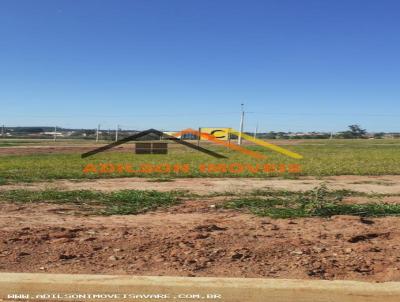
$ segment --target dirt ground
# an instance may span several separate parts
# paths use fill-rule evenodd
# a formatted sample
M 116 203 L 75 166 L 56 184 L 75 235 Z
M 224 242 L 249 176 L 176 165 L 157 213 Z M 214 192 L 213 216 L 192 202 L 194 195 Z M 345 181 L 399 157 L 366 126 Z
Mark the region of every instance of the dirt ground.
M 85 208 L 74 205 L 40 203 L 32 204 L 13 204 L 0 202 L 0 272 L 90 273 L 103 274 L 252 277 L 310 279 L 338 279 L 376 281 L 400 281 L 400 217 L 372 218 L 365 219 L 349 216 L 335 216 L 331 218 L 277 219 L 263 218 L 232 210 L 221 209 L 215 206 L 229 197 L 215 197 L 210 196 L 186 201 L 179 205 L 139 215 L 113 216 L 88 216 Z M 127 189 L 184 190 L 205 195 L 216 192 L 238 192 L 269 188 L 295 190 L 308 190 L 324 182 L 332 189 L 348 189 L 362 192 L 400 194 L 400 176 L 338 176 L 318 179 L 307 177 L 295 180 L 281 179 L 206 178 L 196 179 L 175 179 L 166 183 L 142 178 L 105 179 L 85 181 L 58 180 L 50 183 L 17 184 L 0 186 L 0 191 L 19 188 L 32 189 L 54 188 L 68 190 L 86 189 L 108 191 Z M 349 197 L 343 202 L 352 203 L 362 203 L 367 201 L 362 197 Z M 387 195 L 385 202 L 400 203 L 400 197 Z
M 82 153 L 87 152 L 104 145 L 66 145 L 48 146 L 44 145 L 34 146 L 29 146 L 7 147 L 0 147 L 0 155 L 16 155 L 51 154 L 55 154 L 78 153 Z M 112 151 L 114 152 L 129 151 L 129 147 L 133 149 L 133 145 L 124 145 L 122 146 L 114 147 Z
M 377 281 L 400 281 L 400 218 L 395 217 L 364 219 L 348 216 L 336 216 L 331 218 L 279 219 L 262 218 L 230 210 L 219 209 L 214 206 L 225 198 L 215 197 L 189 201 L 171 208 L 139 215 L 117 216 L 86 216 L 83 208 L 72 205 L 41 204 L 16 204 L 0 203 L 0 272 L 11 272 L 88 273 L 150 275 L 255 277 L 315 279 L 343 279 Z
M 266 179 L 248 178 L 178 178 L 171 181 L 163 182 L 158 182 L 153 179 L 139 178 L 123 178 L 107 179 L 85 180 L 56 180 L 51 182 L 27 183 L 20 183 L 0 186 L 0 190 L 23 189 L 35 190 L 40 189 L 81 190 L 86 189 L 90 190 L 109 191 L 114 191 L 126 189 L 156 190 L 160 191 L 183 190 L 198 194 L 207 195 L 205 194 L 230 192 L 235 193 L 246 192 L 254 190 L 272 189 L 298 191 L 310 190 L 324 183 L 330 189 L 345 189 L 367 193 L 396 194 L 400 194 L 400 175 L 370 176 L 358 176 L 347 175 L 343 176 L 335 176 L 319 178 L 311 177 L 302 177 L 298 179 L 292 179 L 270 178 Z

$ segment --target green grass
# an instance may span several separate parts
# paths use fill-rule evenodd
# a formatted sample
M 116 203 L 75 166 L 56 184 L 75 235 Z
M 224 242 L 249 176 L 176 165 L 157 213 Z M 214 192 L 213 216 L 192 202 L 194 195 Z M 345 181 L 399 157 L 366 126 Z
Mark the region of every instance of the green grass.
M 107 193 L 95 191 L 83 190 L 68 191 L 46 190 L 40 191 L 18 190 L 0 191 L 0 200 L 8 202 L 29 203 L 41 202 L 60 203 L 65 203 L 82 205 L 97 206 L 100 208 L 95 214 L 112 215 L 117 215 L 138 214 L 161 207 L 166 207 L 180 203 L 179 197 L 185 194 L 181 192 L 162 192 L 152 191 L 130 190 L 125 190 Z
M 324 185 L 313 190 L 303 192 L 273 191 L 253 192 L 253 197 L 243 197 L 225 202 L 222 207 L 229 209 L 245 210 L 250 212 L 259 216 L 266 216 L 274 218 L 322 217 L 329 217 L 335 215 L 379 216 L 394 216 L 400 215 L 400 204 L 371 203 L 361 204 L 345 204 L 342 202 L 344 197 L 358 195 L 367 196 L 367 194 L 358 193 L 350 191 L 341 190 L 337 191 L 329 191 Z
M 171 178 L 151 178 L 153 179 L 149 179 L 148 182 L 171 182 L 175 181 Z
M 376 185 L 387 186 L 391 186 L 396 185 L 396 183 L 389 181 L 355 181 L 357 182 L 352 182 L 352 184 L 369 184 Z
M 1 142 L 0 140 L 0 147 L 9 147 L 18 146 L 18 144 L 10 142 Z
M 24 155 L 0 155 L 0 177 L 8 181 L 34 181 L 58 179 L 76 179 L 122 177 L 133 176 L 159 178 L 192 177 L 263 177 L 280 176 L 292 178 L 302 175 L 316 176 L 349 175 L 381 175 L 400 174 L 400 140 L 309 140 L 297 145 L 282 146 L 303 155 L 304 159 L 296 160 L 263 148 L 254 146 L 249 148 L 268 155 L 267 160 L 257 160 L 234 151 L 229 151 L 223 148 L 212 146 L 211 149 L 227 155 L 229 159 L 217 159 L 191 150 L 184 152 L 183 148 L 175 148 L 169 155 L 135 155 L 131 153 L 103 153 L 82 160 L 79 154 L 46 154 Z M 188 164 L 192 167 L 190 173 L 170 173 L 166 174 L 154 172 L 150 173 L 122 173 L 100 174 L 94 173 L 86 174 L 81 171 L 89 162 L 97 165 L 101 163 L 130 164 L 137 168 L 141 163 L 160 164 L 164 163 L 177 164 Z M 254 165 L 267 163 L 272 164 L 301 164 L 302 172 L 298 174 L 284 173 L 252 173 L 246 170 L 240 173 L 224 172 L 216 173 L 212 172 L 208 173 L 199 171 L 198 166 L 203 163 L 211 163 L 215 164 L 226 163 L 237 163 Z M 280 141 L 271 141 L 278 144 Z
M 321 217 L 329 217 L 335 215 L 380 216 L 391 216 L 400 215 L 400 204 L 388 204 L 380 202 L 380 198 L 387 195 L 368 194 L 344 190 L 330 191 L 323 185 L 312 190 L 303 192 L 296 192 L 281 190 L 260 190 L 244 193 L 239 198 L 231 195 L 224 195 L 229 199 L 217 207 L 249 212 L 259 216 L 265 216 L 276 218 Z M 126 190 L 111 192 L 104 192 L 85 190 L 64 191 L 52 190 L 35 191 L 27 190 L 10 190 L 8 191 L 0 191 L 0 201 L 16 203 L 36 203 L 41 202 L 63 204 L 77 204 L 80 212 L 89 215 L 118 215 L 139 214 L 159 208 L 167 208 L 180 203 L 189 197 L 198 199 L 205 198 L 178 191 L 166 192 L 131 190 Z M 370 203 L 360 204 L 349 204 L 343 203 L 343 199 L 350 196 L 362 196 L 375 201 Z

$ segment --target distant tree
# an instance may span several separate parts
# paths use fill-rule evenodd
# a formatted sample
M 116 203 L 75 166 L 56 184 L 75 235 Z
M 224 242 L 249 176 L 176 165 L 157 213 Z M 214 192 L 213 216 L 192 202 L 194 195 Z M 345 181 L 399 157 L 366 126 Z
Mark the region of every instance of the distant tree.
M 16 127 L 15 130 L 15 132 L 27 134 L 34 133 L 40 133 L 45 131 L 47 130 L 41 127 Z
M 272 132 L 266 133 L 263 135 L 263 138 L 268 139 L 276 139 L 277 135 L 275 132 L 271 131 Z
M 340 136 L 344 138 L 364 138 L 367 133 L 367 131 L 366 130 L 361 128 L 361 126 L 354 124 L 356 125 L 352 125 L 348 126 L 349 130 L 340 133 Z
M 365 136 L 367 133 L 366 129 L 362 129 L 359 125 L 350 125 L 349 128 L 351 132 L 354 137 L 358 137 L 359 138 Z
M 283 132 L 277 132 L 276 134 L 276 138 L 279 139 L 289 139 L 289 135 L 287 133 Z

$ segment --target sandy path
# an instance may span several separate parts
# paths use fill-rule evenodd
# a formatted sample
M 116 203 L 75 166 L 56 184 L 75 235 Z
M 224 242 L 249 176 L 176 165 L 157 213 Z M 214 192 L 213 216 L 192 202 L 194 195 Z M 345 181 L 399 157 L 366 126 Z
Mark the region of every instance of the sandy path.
M 325 182 L 330 189 L 346 189 L 360 192 L 390 194 L 400 194 L 400 175 L 387 175 L 385 176 L 338 176 L 326 177 L 319 179 L 312 177 L 303 177 L 299 179 L 288 179 L 270 178 L 266 179 L 246 178 L 178 178 L 168 182 L 155 182 L 150 179 L 140 178 L 125 178 L 103 179 L 77 181 L 65 180 L 58 180 L 51 182 L 27 183 L 0 186 L 0 190 L 23 189 L 43 189 L 80 190 L 84 189 L 106 191 L 113 191 L 126 189 L 155 190 L 163 191 L 178 190 L 186 190 L 194 193 L 201 194 L 250 191 L 258 189 L 281 189 L 297 191 L 309 190 Z

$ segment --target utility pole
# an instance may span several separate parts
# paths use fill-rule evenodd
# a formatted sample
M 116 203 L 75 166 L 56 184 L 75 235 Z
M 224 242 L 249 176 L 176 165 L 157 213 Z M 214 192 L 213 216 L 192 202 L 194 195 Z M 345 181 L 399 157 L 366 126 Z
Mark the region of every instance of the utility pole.
M 116 127 L 115 136 L 115 141 L 118 141 L 118 134 L 119 130 L 119 126 L 117 123 Z
M 258 121 L 255 128 L 254 137 L 255 140 L 257 138 L 258 128 Z
M 245 114 L 244 109 L 244 105 L 242 102 L 241 107 L 241 113 L 240 126 L 240 130 L 238 138 L 238 145 L 241 145 L 242 143 L 242 136 L 244 120 L 244 116 Z
M 57 126 L 55 126 L 54 129 L 54 135 L 53 140 L 55 143 L 57 136 Z
M 99 123 L 97 128 L 96 135 L 96 144 L 99 140 L 99 133 L 100 129 L 100 125 Z

